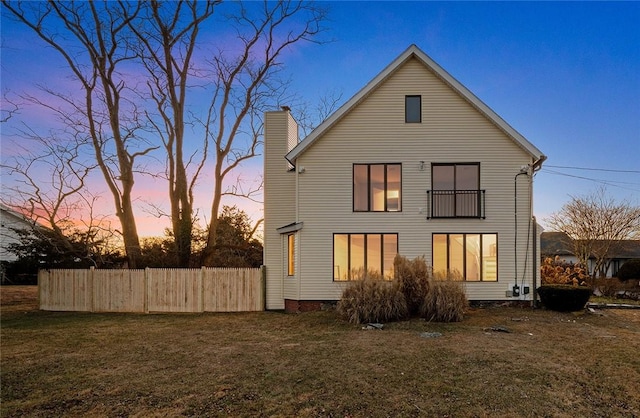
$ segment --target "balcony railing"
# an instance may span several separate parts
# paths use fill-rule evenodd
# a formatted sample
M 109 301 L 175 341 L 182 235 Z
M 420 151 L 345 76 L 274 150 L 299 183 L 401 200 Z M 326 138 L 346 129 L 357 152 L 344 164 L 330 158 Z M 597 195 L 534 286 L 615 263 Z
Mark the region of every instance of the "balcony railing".
M 476 218 L 485 219 L 485 190 L 427 190 L 427 202 L 429 206 L 427 212 L 427 219 L 438 218 Z

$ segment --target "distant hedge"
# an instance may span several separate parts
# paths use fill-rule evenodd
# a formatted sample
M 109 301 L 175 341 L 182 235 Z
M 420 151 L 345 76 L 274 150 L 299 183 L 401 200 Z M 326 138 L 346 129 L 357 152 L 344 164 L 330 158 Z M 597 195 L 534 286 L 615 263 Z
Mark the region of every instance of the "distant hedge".
M 537 289 L 539 295 L 542 303 L 547 308 L 556 311 L 567 312 L 578 311 L 583 309 L 588 301 L 591 294 L 591 288 L 583 286 L 559 285 L 543 285 Z
M 624 282 L 628 280 L 633 280 L 637 279 L 640 280 L 640 259 L 632 259 L 625 262 L 620 268 L 616 276 L 619 280 Z

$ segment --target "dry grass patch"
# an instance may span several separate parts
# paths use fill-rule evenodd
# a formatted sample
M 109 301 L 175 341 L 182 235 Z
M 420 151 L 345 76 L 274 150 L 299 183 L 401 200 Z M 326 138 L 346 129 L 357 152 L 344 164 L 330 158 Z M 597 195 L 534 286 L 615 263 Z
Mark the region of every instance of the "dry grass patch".
M 639 311 L 603 311 L 604 316 L 566 314 L 540 310 L 505 308 L 470 309 L 462 322 L 446 324 L 416 320 L 387 324 L 384 331 L 366 331 L 337 319 L 334 311 L 291 315 L 276 313 L 159 315 L 55 313 L 28 310 L 17 305 L 4 305 L 6 288 L 2 289 L 1 347 L 2 393 L 2 417 L 34 416 L 370 416 L 640 416 L 640 320 Z M 424 332 L 441 332 L 443 337 L 427 339 L 419 337 Z M 509 328 L 510 333 L 491 331 L 499 325 Z

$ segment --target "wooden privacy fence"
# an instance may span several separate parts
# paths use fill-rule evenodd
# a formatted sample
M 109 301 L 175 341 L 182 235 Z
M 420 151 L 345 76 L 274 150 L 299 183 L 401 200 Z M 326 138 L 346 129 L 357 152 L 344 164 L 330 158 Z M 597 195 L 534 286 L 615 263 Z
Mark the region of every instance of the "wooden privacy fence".
M 116 269 L 68 269 L 42 270 L 38 272 L 39 309 L 53 311 L 118 312 L 222 312 L 263 311 L 265 302 L 264 267 L 255 268 L 147 269 L 142 270 Z

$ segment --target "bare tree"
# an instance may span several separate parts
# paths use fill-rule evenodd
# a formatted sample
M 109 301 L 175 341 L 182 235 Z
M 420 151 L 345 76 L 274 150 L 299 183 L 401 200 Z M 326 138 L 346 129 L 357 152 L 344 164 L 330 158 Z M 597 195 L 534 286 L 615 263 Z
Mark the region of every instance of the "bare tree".
M 201 24 L 213 16 L 214 8 L 221 1 L 209 1 L 161 2 L 153 0 L 142 11 L 138 20 L 130 22 L 130 27 L 137 37 L 137 47 L 149 77 L 147 83 L 149 95 L 155 106 L 157 113 L 147 112 L 147 117 L 162 141 L 166 154 L 166 175 L 168 180 L 172 230 L 179 265 L 186 268 L 190 263 L 193 223 L 194 188 L 208 156 L 208 138 L 202 138 L 202 152 L 198 158 L 195 153 L 185 154 L 185 133 L 187 121 L 187 94 L 190 87 L 189 80 L 197 77 L 192 64 Z M 191 164 L 195 165 L 190 175 L 189 170 Z
M 94 212 L 99 196 L 92 194 L 87 185 L 87 179 L 96 165 L 82 153 L 82 144 L 66 141 L 58 141 L 54 133 L 47 137 L 40 136 L 28 127 L 25 127 L 20 136 L 22 144 L 12 144 L 12 148 L 17 151 L 2 164 L 2 169 L 9 180 L 3 186 L 3 203 L 17 211 L 33 221 L 32 234 L 39 235 L 35 239 L 47 240 L 52 248 L 52 253 L 82 255 L 83 259 L 91 260 L 95 266 L 98 262 L 93 259 L 94 255 L 104 253 L 104 251 L 95 251 L 97 244 L 102 246 L 111 241 L 113 233 L 105 216 Z M 84 249 L 83 254 L 78 253 L 80 246 Z
M 135 268 L 141 253 L 133 207 L 133 188 L 141 158 L 163 147 L 171 208 L 172 230 L 181 265 L 185 265 L 189 257 L 194 220 L 194 189 L 207 163 L 212 163 L 212 201 L 206 246 L 203 252 L 203 265 L 210 265 L 215 251 L 218 218 L 224 196 L 242 197 L 256 200 L 263 185 L 260 178 L 244 183 L 238 173 L 242 164 L 260 153 L 263 112 L 291 99 L 287 94 L 288 81 L 281 74 L 283 53 L 297 43 L 316 42 L 326 16 L 326 9 L 310 2 L 297 1 L 231 2 L 219 5 L 220 1 L 140 2 L 14 2 L 2 0 L 4 7 L 62 56 L 85 95 L 80 99 L 44 87 L 50 97 L 67 106 L 63 110 L 45 100 L 32 98 L 33 102 L 59 113 L 67 126 L 73 126 L 77 135 L 85 135 L 86 143 L 91 145 L 96 164 L 112 194 L 130 267 Z M 188 96 L 195 90 L 210 98 L 208 106 L 201 113 L 189 108 Z M 198 39 L 204 22 L 220 31 L 203 45 Z M 188 129 L 198 137 L 201 147 L 186 147 Z M 222 12 L 221 18 L 212 22 L 214 7 Z M 228 184 L 234 175 L 237 181 Z
M 142 2 L 107 2 L 97 5 L 93 2 L 14 2 L 2 0 L 4 7 L 18 20 L 30 28 L 46 43 L 61 55 L 84 92 L 84 98 L 79 99 L 47 89 L 52 96 L 66 103 L 77 116 L 74 121 L 84 132 L 93 147 L 96 162 L 113 197 L 116 214 L 120 221 L 125 249 L 130 267 L 135 269 L 140 253 L 139 241 L 132 201 L 132 194 L 136 159 L 149 153 L 154 147 L 145 145 L 136 134 L 141 127 L 136 105 L 122 96 L 127 87 L 127 75 L 120 71 L 125 64 L 136 57 L 129 45 L 131 35 L 128 30 L 130 21 L 136 17 L 141 7 Z
M 329 90 L 324 96 L 320 97 L 319 101 L 314 105 L 305 102 L 295 106 L 292 110 L 298 126 L 301 131 L 300 133 L 302 138 L 306 137 L 308 135 L 337 109 L 339 104 L 342 102 L 343 94 L 341 91 L 335 90 Z
M 0 107 L 0 123 L 5 123 L 9 121 L 19 110 L 19 106 L 12 99 L 8 98 L 7 94 L 4 94 Z
M 203 123 L 214 150 L 213 195 L 207 241 L 203 254 L 202 264 L 208 266 L 213 264 L 216 248 L 219 214 L 223 197 L 230 195 L 252 198 L 258 188 L 241 188 L 237 185 L 225 189 L 224 182 L 228 175 L 243 162 L 256 156 L 261 145 L 262 115 L 269 106 L 274 107 L 286 90 L 287 82 L 278 77 L 282 64 L 281 57 L 292 45 L 307 41 L 316 42 L 316 36 L 321 33 L 326 10 L 312 3 L 293 1 L 265 2 L 259 7 L 248 7 L 242 3 L 233 3 L 238 10 L 227 17 L 237 32 L 238 45 L 226 50 L 221 49 L 209 62 L 213 67 L 216 84 L 207 118 Z
M 574 254 L 580 263 L 588 269 L 588 262 L 591 257 L 594 261 L 594 266 L 590 273 L 592 280 L 598 275 L 605 276 L 612 255 L 623 240 L 637 238 L 640 234 L 640 207 L 633 205 L 626 201 L 618 203 L 607 195 L 605 189 L 601 188 L 589 195 L 581 197 L 572 197 L 570 202 L 564 205 L 560 211 L 551 215 L 547 221 L 552 230 L 565 233 L 570 239 Z

